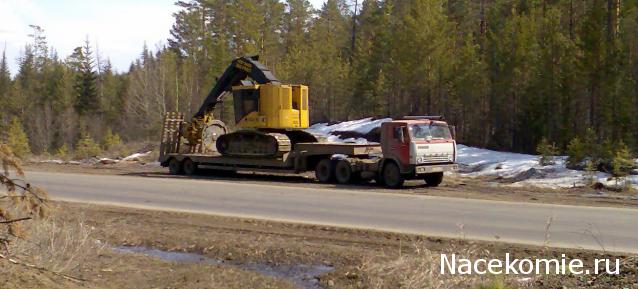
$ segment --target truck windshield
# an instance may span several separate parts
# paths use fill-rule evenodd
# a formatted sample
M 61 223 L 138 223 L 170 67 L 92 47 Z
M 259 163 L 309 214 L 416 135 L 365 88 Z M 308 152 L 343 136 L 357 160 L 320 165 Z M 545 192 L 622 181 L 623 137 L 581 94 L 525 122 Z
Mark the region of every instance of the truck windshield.
M 449 128 L 445 125 L 440 125 L 434 124 L 430 125 L 420 124 L 418 125 L 410 125 L 409 128 L 411 135 L 414 140 L 426 140 L 429 136 L 433 139 L 451 139 L 451 134 Z

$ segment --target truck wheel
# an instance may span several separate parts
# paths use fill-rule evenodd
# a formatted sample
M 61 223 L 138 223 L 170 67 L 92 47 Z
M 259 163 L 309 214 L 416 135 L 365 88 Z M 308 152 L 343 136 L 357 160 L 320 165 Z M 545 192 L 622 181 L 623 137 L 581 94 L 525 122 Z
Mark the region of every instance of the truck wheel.
M 399 167 L 393 162 L 389 162 L 384 168 L 382 174 L 383 182 L 387 187 L 394 188 L 399 188 L 403 186 L 404 181 L 404 177 L 401 175 Z
M 190 176 L 196 174 L 198 169 L 198 165 L 190 159 L 187 159 L 183 161 L 182 167 L 185 174 Z
M 338 161 L 335 167 L 335 177 L 338 183 L 342 184 L 346 184 L 351 182 L 355 180 L 354 175 L 351 164 L 346 160 L 342 160 Z
M 182 174 L 183 170 L 182 163 L 178 160 L 174 158 L 172 158 L 169 162 L 169 173 L 173 175 L 178 175 Z
M 444 173 L 442 172 L 438 173 L 425 174 L 424 179 L 427 185 L 431 187 L 436 187 L 442 182 Z
M 315 169 L 315 175 L 317 179 L 318 180 L 323 183 L 329 183 L 333 182 L 334 178 L 334 174 L 332 161 L 329 159 L 322 159 L 317 165 Z

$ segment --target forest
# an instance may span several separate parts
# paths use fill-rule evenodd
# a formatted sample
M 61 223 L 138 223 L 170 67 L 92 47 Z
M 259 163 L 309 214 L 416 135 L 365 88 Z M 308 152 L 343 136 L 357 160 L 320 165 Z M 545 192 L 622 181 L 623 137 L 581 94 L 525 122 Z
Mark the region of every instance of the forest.
M 179 111 L 191 114 L 195 112 L 212 86 L 234 57 L 255 54 L 284 82 L 305 84 L 310 87 L 311 123 L 330 122 L 368 117 L 400 117 L 406 115 L 443 115 L 456 126 L 458 142 L 469 145 L 520 152 L 532 152 L 545 139 L 562 151 L 577 137 L 597 142 L 622 143 L 637 152 L 638 146 L 638 0 L 329 0 L 317 10 L 306 0 L 187 0 L 177 2 L 170 36 L 162 45 L 140 47 L 140 55 L 125 72 L 115 72 L 107 56 L 96 54 L 88 38 L 73 51 L 58 51 L 47 43 L 46 28 L 32 24 L 30 38 L 18 60 L 9 59 L 3 54 L 0 64 L 0 138 L 27 142 L 30 153 L 39 154 L 73 148 L 88 138 L 102 144 L 115 136 L 125 141 L 159 140 L 164 112 Z M 232 108 L 225 104 L 217 116 L 232 125 Z M 8 69 L 9 61 L 18 61 L 19 71 L 13 76 Z

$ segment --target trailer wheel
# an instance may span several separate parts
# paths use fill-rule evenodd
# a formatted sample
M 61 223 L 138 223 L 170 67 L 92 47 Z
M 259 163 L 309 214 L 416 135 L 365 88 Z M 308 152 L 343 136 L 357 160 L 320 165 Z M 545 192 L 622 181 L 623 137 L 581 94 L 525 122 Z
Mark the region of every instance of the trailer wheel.
M 338 161 L 335 167 L 335 177 L 338 183 L 342 184 L 346 184 L 354 181 L 355 178 L 351 164 L 346 160 L 341 160 L 339 161 Z
M 175 158 L 171 158 L 169 162 L 169 173 L 173 175 L 178 175 L 182 174 L 183 170 L 182 162 L 181 162 Z
M 401 173 L 399 168 L 396 163 L 392 162 L 388 162 L 384 167 L 382 174 L 383 183 L 388 187 L 393 188 L 398 188 L 402 187 L 404 182 L 404 178 Z
M 329 159 L 323 159 L 316 165 L 315 170 L 315 175 L 317 179 L 318 180 L 323 183 L 331 183 L 334 179 L 334 175 L 333 164 L 331 160 Z
M 193 162 L 191 159 L 187 159 L 185 160 L 184 160 L 182 165 L 184 173 L 189 176 L 194 175 L 197 173 L 198 167 L 197 163 Z
M 427 174 L 424 176 L 424 180 L 428 186 L 432 187 L 436 187 L 442 182 L 444 174 L 442 173 L 444 172 L 441 172 L 437 173 L 433 173 Z

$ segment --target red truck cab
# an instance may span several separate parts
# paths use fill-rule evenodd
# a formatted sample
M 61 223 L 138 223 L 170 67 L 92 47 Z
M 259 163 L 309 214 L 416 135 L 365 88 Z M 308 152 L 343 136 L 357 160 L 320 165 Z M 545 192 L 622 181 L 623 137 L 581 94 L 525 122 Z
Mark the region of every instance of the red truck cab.
M 456 160 L 456 144 L 451 129 L 444 120 L 424 118 L 397 120 L 383 123 L 381 127 L 381 140 L 383 157 L 384 161 L 380 167 L 377 180 L 391 187 L 401 187 L 405 179 L 424 179 L 429 186 L 437 186 L 442 182 L 444 172 L 457 169 Z

